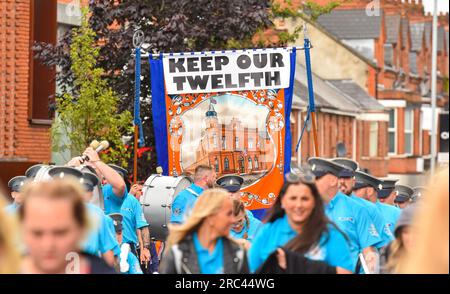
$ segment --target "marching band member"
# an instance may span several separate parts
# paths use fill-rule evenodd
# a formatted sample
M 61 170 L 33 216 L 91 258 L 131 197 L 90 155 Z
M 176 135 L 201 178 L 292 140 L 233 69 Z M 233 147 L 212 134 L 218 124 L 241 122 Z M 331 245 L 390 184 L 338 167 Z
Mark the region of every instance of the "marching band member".
M 198 198 L 202 193 L 205 190 L 209 188 L 213 188 L 216 180 L 216 172 L 211 166 L 200 165 L 196 167 L 194 175 L 194 183 L 184 190 L 179 193 L 175 198 L 172 204 L 171 211 L 171 223 L 182 224 L 195 204 Z
M 88 160 L 83 164 L 93 167 L 97 175 L 101 179 L 105 179 L 106 183 L 102 187 L 102 192 L 104 199 L 104 204 L 105 214 L 115 213 L 119 213 L 124 199 L 128 194 L 125 182 L 120 173 L 110 166 L 101 161 L 97 152 L 92 147 L 88 147 L 83 153 L 83 155 L 88 157 Z M 68 166 L 78 166 L 84 161 L 79 157 L 74 157 L 69 161 Z
M 349 237 L 351 246 L 351 258 L 354 264 L 354 271 L 359 273 L 359 254 L 362 253 L 368 264 L 371 271 L 375 271 L 377 266 L 376 259 L 377 251 L 375 246 L 381 242 L 381 238 L 370 218 L 363 207 L 352 199 L 339 191 L 338 184 L 339 173 L 344 169 L 344 167 L 329 160 L 321 158 L 310 158 L 308 162 L 316 178 L 316 185 L 321 196 L 325 204 L 325 211 L 328 218 L 332 221 Z
M 131 252 L 129 244 L 124 245 L 122 237 L 123 228 L 122 223 L 124 217 L 120 214 L 115 213 L 108 216 L 113 219 L 116 238 L 121 247 L 121 252 L 119 256 L 119 262 L 120 272 L 124 274 L 143 274 L 140 265 L 139 261 L 136 256 L 136 255 Z
M 25 182 L 26 182 L 27 178 L 26 176 L 17 176 L 13 178 L 8 182 L 8 186 L 11 190 L 11 196 L 13 199 L 13 203 L 10 204 L 4 208 L 6 212 L 10 214 L 15 213 L 19 206 L 21 205 L 22 201 L 22 196 L 20 191 Z
M 292 251 L 304 254 L 306 258 L 322 261 L 336 268 L 337 273 L 351 273 L 354 269 L 354 262 L 351 255 L 350 245 L 346 236 L 339 228 L 326 217 L 323 202 L 313 181 L 306 178 L 290 173 L 287 177 L 273 206 L 269 212 L 266 221 L 257 234 L 249 250 L 249 261 L 250 269 L 253 273 L 260 267 L 269 255 L 282 246 Z
M 377 231 L 381 238 L 381 242 L 374 246 L 378 249 L 384 247 L 392 241 L 394 237 L 391 231 L 384 220 L 383 216 L 378 209 L 375 204 L 362 198 L 356 196 L 353 192 L 356 182 L 355 177 L 355 173 L 358 168 L 358 164 L 354 161 L 346 158 L 337 158 L 332 160 L 332 161 L 337 163 L 345 167 L 339 174 L 339 184 L 341 192 L 342 192 L 354 200 L 358 203 L 365 207 L 368 214 L 371 218 L 374 225 Z
M 390 205 L 395 206 L 395 200 L 396 196 L 394 190 L 395 186 L 398 181 L 397 179 L 393 179 L 387 178 L 389 179 L 382 179 L 381 181 L 382 187 L 380 190 L 378 187 L 378 194 L 377 192 L 378 200 L 382 203 Z
M 234 221 L 233 212 L 233 204 L 227 192 L 221 189 L 211 189 L 206 191 L 199 197 L 194 206 L 191 214 L 187 219 L 185 223 L 180 225 L 171 225 L 169 229 L 169 235 L 167 240 L 168 248 L 163 260 L 161 273 L 174 274 L 189 274 L 191 273 L 196 274 L 200 273 L 205 274 L 243 274 L 248 273 L 248 265 L 245 250 L 235 242 L 228 237 L 230 229 Z
M 378 191 L 383 189 L 383 181 L 376 178 L 368 174 L 361 171 L 356 171 L 355 173 L 357 184 L 355 187 L 355 195 L 363 198 L 373 203 L 377 206 L 383 217 L 391 233 L 394 229 L 401 212 L 401 210 L 397 207 L 383 203 L 378 200 Z
M 394 191 L 396 195 L 396 197 L 394 201 L 397 206 L 401 209 L 405 208 L 411 203 L 411 199 L 414 193 L 414 191 L 411 187 L 404 185 L 396 185 Z

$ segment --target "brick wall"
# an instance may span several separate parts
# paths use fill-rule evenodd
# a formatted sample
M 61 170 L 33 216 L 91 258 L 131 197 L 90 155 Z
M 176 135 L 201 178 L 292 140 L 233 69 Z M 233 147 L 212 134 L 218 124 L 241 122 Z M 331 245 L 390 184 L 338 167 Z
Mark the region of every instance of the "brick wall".
M 19 160 L 33 162 L 49 162 L 51 154 L 49 130 L 49 126 L 32 126 L 28 120 L 30 90 L 29 86 L 31 57 L 30 50 L 30 1 L 24 0 L 3 0 L 0 4 L 0 70 L 1 74 L 0 81 L 0 166 L 2 161 Z

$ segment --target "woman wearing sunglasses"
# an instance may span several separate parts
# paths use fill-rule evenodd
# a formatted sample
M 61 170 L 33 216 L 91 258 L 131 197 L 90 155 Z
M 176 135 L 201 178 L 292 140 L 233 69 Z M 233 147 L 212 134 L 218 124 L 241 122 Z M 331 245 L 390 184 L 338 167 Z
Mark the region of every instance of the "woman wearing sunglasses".
M 352 273 L 353 265 L 348 240 L 344 233 L 338 229 L 336 225 L 329 221 L 324 212 L 324 205 L 314 183 L 314 175 L 306 173 L 301 176 L 291 173 L 286 176 L 286 180 L 280 191 L 279 196 L 269 212 L 264 224 L 258 232 L 249 250 L 249 264 L 251 272 L 255 272 L 264 262 L 268 256 L 281 246 L 291 251 L 302 254 L 309 259 L 322 261 L 336 268 L 336 273 Z

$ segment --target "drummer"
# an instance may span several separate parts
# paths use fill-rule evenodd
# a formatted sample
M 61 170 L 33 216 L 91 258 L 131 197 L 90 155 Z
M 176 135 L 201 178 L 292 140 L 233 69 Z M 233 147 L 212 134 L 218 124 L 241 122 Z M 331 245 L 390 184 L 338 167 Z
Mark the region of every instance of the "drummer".
M 205 189 L 213 188 L 216 180 L 216 173 L 213 167 L 205 165 L 200 165 L 196 167 L 194 175 L 194 183 L 184 190 L 179 193 L 175 198 L 172 204 L 171 211 L 171 223 L 180 224 L 184 223 L 184 221 L 200 195 Z
M 108 165 L 101 160 L 97 152 L 92 147 L 88 147 L 82 154 L 90 159 L 84 163 L 94 168 L 100 179 L 105 179 L 106 183 L 102 187 L 102 192 L 104 199 L 104 206 L 105 214 L 120 213 L 120 209 L 123 202 L 128 193 L 125 182 L 120 172 L 116 169 Z M 80 166 L 83 161 L 80 157 L 74 157 L 68 162 L 67 166 Z M 122 172 L 127 170 L 119 167 Z
M 252 212 L 249 210 L 244 208 L 244 206 L 241 200 L 241 194 L 240 190 L 244 180 L 243 178 L 237 175 L 227 175 L 220 178 L 215 182 L 220 187 L 228 191 L 230 195 L 234 202 L 234 210 L 233 212 L 236 218 L 236 221 L 233 226 L 230 232 L 231 237 L 238 239 L 245 239 L 251 242 L 256 234 L 261 225 L 261 221 L 254 217 Z

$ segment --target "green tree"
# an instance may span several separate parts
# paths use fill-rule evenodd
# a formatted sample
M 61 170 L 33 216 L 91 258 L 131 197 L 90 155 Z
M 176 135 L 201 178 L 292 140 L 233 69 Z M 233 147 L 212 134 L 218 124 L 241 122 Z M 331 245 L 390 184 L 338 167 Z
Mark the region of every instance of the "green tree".
M 87 14 L 87 9 L 83 13 L 81 27 L 72 30 L 72 41 L 70 49 L 71 70 L 74 76 L 73 85 L 73 91 L 64 93 L 56 98 L 57 116 L 52 127 L 52 147 L 54 151 L 70 150 L 71 155 L 80 155 L 93 139 L 108 140 L 110 144 L 109 150 L 101 155 L 103 160 L 127 166 L 129 154 L 121 140 L 123 134 L 129 133 L 131 129 L 132 116 L 128 110 L 118 113 L 118 107 L 120 100 L 114 92 L 108 85 L 102 68 L 96 66 L 100 51 L 95 33 L 89 26 Z M 63 134 L 67 136 L 68 142 L 62 140 Z

